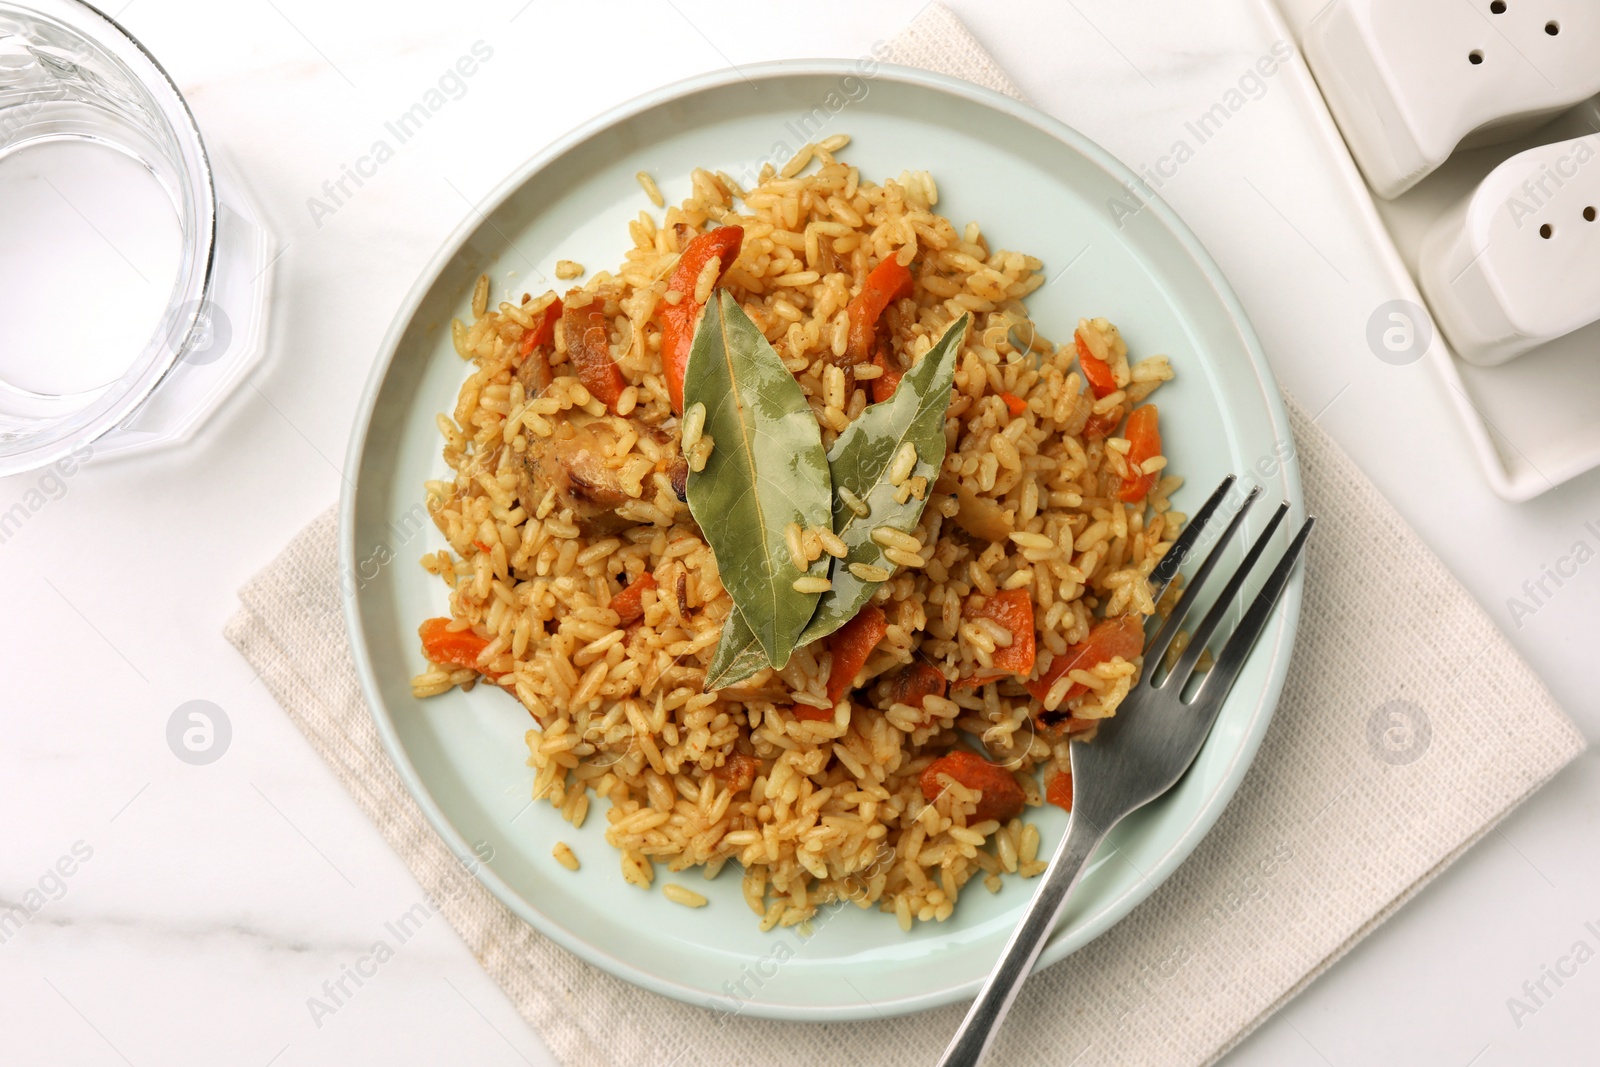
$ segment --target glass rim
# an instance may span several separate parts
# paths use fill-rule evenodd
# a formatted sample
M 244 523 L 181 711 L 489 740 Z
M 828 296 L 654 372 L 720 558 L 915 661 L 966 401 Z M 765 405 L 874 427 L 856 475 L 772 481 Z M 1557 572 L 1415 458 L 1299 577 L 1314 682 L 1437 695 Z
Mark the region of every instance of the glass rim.
M 54 424 L 0 443 L 0 477 L 42 468 L 63 458 L 124 424 L 151 396 L 194 345 L 204 327 L 193 317 L 178 334 L 172 322 L 174 311 L 187 307 L 203 308 L 212 296 L 216 251 L 218 202 L 213 168 L 197 120 L 173 78 L 144 44 L 111 16 L 84 0 L 0 0 L 0 12 L 38 17 L 83 40 L 117 65 L 148 94 L 174 154 L 173 171 L 180 188 L 171 188 L 154 166 L 150 169 L 171 200 L 181 233 L 181 258 L 164 312 L 144 345 L 120 376 L 99 388 L 102 394 Z

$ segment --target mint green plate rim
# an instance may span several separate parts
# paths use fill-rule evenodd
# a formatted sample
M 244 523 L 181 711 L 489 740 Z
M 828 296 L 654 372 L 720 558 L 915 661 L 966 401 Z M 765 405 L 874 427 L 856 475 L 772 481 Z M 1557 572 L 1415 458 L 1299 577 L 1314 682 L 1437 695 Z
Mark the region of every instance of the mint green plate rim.
M 435 796 L 453 783 L 424 780 L 396 718 L 434 713 L 409 697 L 386 696 L 379 678 L 407 678 L 422 667 L 419 651 L 400 662 L 373 641 L 374 628 L 399 622 L 413 629 L 418 619 L 397 620 L 377 593 L 402 580 L 386 559 L 367 580 L 373 560 L 357 548 L 373 542 L 393 475 L 381 462 L 388 438 L 399 403 L 384 393 L 408 334 L 440 332 L 437 317 L 421 322 L 430 294 L 469 292 L 471 279 L 446 276 L 470 257 L 465 250 L 525 186 L 591 141 L 710 94 L 736 89 L 782 91 L 795 80 L 862 77 L 859 64 L 837 59 L 760 63 L 696 76 L 640 96 L 580 126 L 533 156 L 489 194 L 445 242 L 399 307 L 364 389 L 347 455 L 340 510 L 339 565 L 352 590 L 343 597 L 343 612 L 357 674 L 382 743 L 404 785 L 454 854 L 511 911 L 553 941 L 619 978 L 664 995 L 725 1013 L 816 1022 L 880 1018 L 924 1010 L 974 996 L 1027 897 L 1011 888 L 1002 908 L 970 900 L 989 896 L 974 879 L 946 924 L 923 924 L 901 945 L 878 947 L 861 956 L 827 955 L 778 980 L 730 988 L 732 964 L 758 958 L 763 942 L 751 937 L 733 949 L 710 944 L 727 930 L 693 926 L 706 921 L 755 929 L 755 916 L 742 906 L 688 912 L 671 903 L 659 908 L 661 881 L 672 880 L 706 891 L 708 883 L 660 870 L 651 895 L 630 886 L 615 898 L 615 857 L 589 852 L 577 876 L 555 867 L 547 883 L 541 874 L 530 884 L 544 891 L 562 885 L 560 878 L 596 878 L 592 913 L 603 903 L 624 902 L 621 912 L 605 917 L 538 903 L 505 874 L 498 859 L 476 862 L 483 847 L 458 827 L 459 798 Z M 1177 827 L 1154 845 L 1140 840 L 1142 811 L 1119 826 L 1111 841 L 1122 849 L 1102 847 L 1067 914 L 1039 959 L 1040 968 L 1059 961 L 1109 929 L 1155 890 L 1210 830 L 1235 792 L 1260 745 L 1282 689 L 1297 626 L 1304 580 L 1297 571 L 1193 770 L 1173 793 L 1145 809 L 1181 803 L 1160 818 Z M 1136 190 L 1134 224 L 1200 276 L 1184 299 L 1214 302 L 1231 359 L 1244 359 L 1253 389 L 1228 395 L 1269 428 L 1279 457 L 1271 470 L 1250 475 L 1267 488 L 1268 505 L 1282 498 L 1304 511 L 1299 472 L 1284 404 L 1245 311 L 1214 261 L 1185 224 L 1124 165 L 1074 129 L 1014 99 L 941 74 L 884 64 L 871 77 L 871 83 L 925 96 L 928 113 L 963 101 L 995 112 L 996 129 L 1074 154 L 1124 190 Z M 1041 857 L 1058 838 L 1065 821 L 1029 812 L 1042 827 Z M 1111 856 L 1142 844 L 1155 850 L 1137 869 Z M 1213 481 L 1180 489 L 1179 503 L 1192 511 Z M 541 839 L 516 855 L 525 864 L 547 855 L 552 839 Z M 1266 456 L 1259 448 L 1244 451 L 1228 429 L 1235 460 Z M 604 805 L 596 797 L 584 833 L 604 821 Z M 436 720 L 444 731 L 479 727 L 456 709 L 459 725 Z M 919 975 L 946 966 L 952 974 L 931 984 Z M 863 916 L 897 931 L 892 918 L 874 911 Z M 437 438 L 432 423 L 400 429 Z M 856 916 L 828 921 L 859 932 Z M 398 568 L 414 568 L 415 551 L 397 560 Z M 663 950 L 648 937 L 679 936 Z M 970 924 L 962 921 L 968 909 L 987 912 Z M 1042 254 L 1023 237 L 1009 245 Z M 1174 358 L 1181 378 L 1197 369 Z M 471 697 L 506 698 L 480 687 Z M 1177 300 L 1154 278 L 1156 295 Z M 1257 513 L 1245 527 L 1249 534 L 1265 517 Z M 1208 381 L 1217 376 L 1197 351 Z M 401 490 L 421 500 L 421 484 Z M 597 920 L 587 933 L 573 928 Z

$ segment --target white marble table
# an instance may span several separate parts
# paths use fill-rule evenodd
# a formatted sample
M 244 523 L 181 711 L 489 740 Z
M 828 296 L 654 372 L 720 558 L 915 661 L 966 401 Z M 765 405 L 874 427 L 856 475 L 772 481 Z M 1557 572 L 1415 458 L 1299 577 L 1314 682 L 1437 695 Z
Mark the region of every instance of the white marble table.
M 707 0 L 459 5 L 290 0 L 211 5 L 185 0 L 132 0 L 120 17 L 173 72 L 210 137 L 234 153 L 282 242 L 270 359 L 189 447 L 134 460 L 92 462 L 0 547 L 0 645 L 6 670 L 0 772 L 0 899 L 15 900 L 42 882 L 53 897 L 0 948 L 0 1062 L 11 1064 L 548 1064 L 549 1055 L 442 920 L 429 923 L 333 1014 L 316 1020 L 307 1007 L 421 892 L 220 633 L 241 583 L 338 494 L 347 431 L 371 359 L 396 303 L 447 232 L 511 166 L 572 125 L 645 89 L 706 69 L 769 58 L 862 54 L 916 13 L 920 0 L 814 0 L 797 22 Z M 1361 339 L 1369 312 L 1386 298 L 1374 260 L 1335 209 L 1331 180 L 1296 163 L 1303 136 L 1269 86 L 1162 189 L 1214 252 L 1245 301 L 1284 386 L 1314 411 L 1487 608 L 1590 735 L 1600 730 L 1591 679 L 1600 608 L 1600 568 L 1586 567 L 1518 626 L 1506 602 L 1600 523 L 1600 477 L 1590 475 L 1523 506 L 1501 503 L 1484 486 L 1431 376 L 1375 360 Z M 1593 846 L 1600 778 L 1592 755 L 1571 768 L 1229 1057 L 1229 1065 L 1591 1063 L 1600 964 L 1584 964 L 1518 1019 L 1506 1004 L 1581 941 L 1600 949 L 1600 854 Z M 1033 99 L 1135 165 L 1155 163 L 1193 111 L 1205 109 L 1255 60 L 1244 0 L 955 1 L 952 5 Z M 495 51 L 454 99 L 332 214 L 315 217 L 307 204 L 479 39 Z M 200 768 L 175 760 L 163 733 L 174 708 L 195 698 L 223 707 L 234 731 L 224 758 Z M 0 483 L 0 511 L 37 486 L 24 475 Z

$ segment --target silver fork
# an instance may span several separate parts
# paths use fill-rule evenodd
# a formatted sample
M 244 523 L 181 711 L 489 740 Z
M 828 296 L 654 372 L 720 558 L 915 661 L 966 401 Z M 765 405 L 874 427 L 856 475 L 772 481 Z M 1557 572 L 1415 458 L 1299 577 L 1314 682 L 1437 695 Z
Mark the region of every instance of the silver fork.
M 1143 675 L 1112 718 L 1102 723 L 1094 742 L 1071 745 L 1074 803 L 1068 829 L 997 964 L 939 1063 L 943 1067 L 975 1067 L 985 1054 L 1098 845 L 1122 818 L 1169 790 L 1184 774 L 1208 735 L 1224 701 L 1285 587 L 1316 520 L 1306 519 L 1188 703 L 1182 696 L 1210 639 L 1289 510 L 1282 503 L 1198 626 L 1170 672 L 1159 678 L 1157 670 L 1204 585 L 1261 490 L 1258 486 L 1248 495 L 1145 650 Z M 1153 594 L 1159 601 L 1236 481 L 1229 475 L 1208 500 L 1150 575 Z

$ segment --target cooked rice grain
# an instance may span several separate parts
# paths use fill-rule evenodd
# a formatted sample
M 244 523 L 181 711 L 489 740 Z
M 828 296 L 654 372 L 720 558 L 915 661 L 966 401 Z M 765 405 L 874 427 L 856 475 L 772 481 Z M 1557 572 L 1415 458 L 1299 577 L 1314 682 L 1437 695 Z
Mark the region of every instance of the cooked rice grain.
M 665 201 L 653 177 L 645 171 L 641 170 L 635 175 L 637 180 L 654 206 L 658 208 L 664 207 Z
M 706 906 L 708 899 L 704 896 L 679 885 L 666 882 L 663 886 L 663 894 L 669 900 L 689 908 L 698 908 Z

